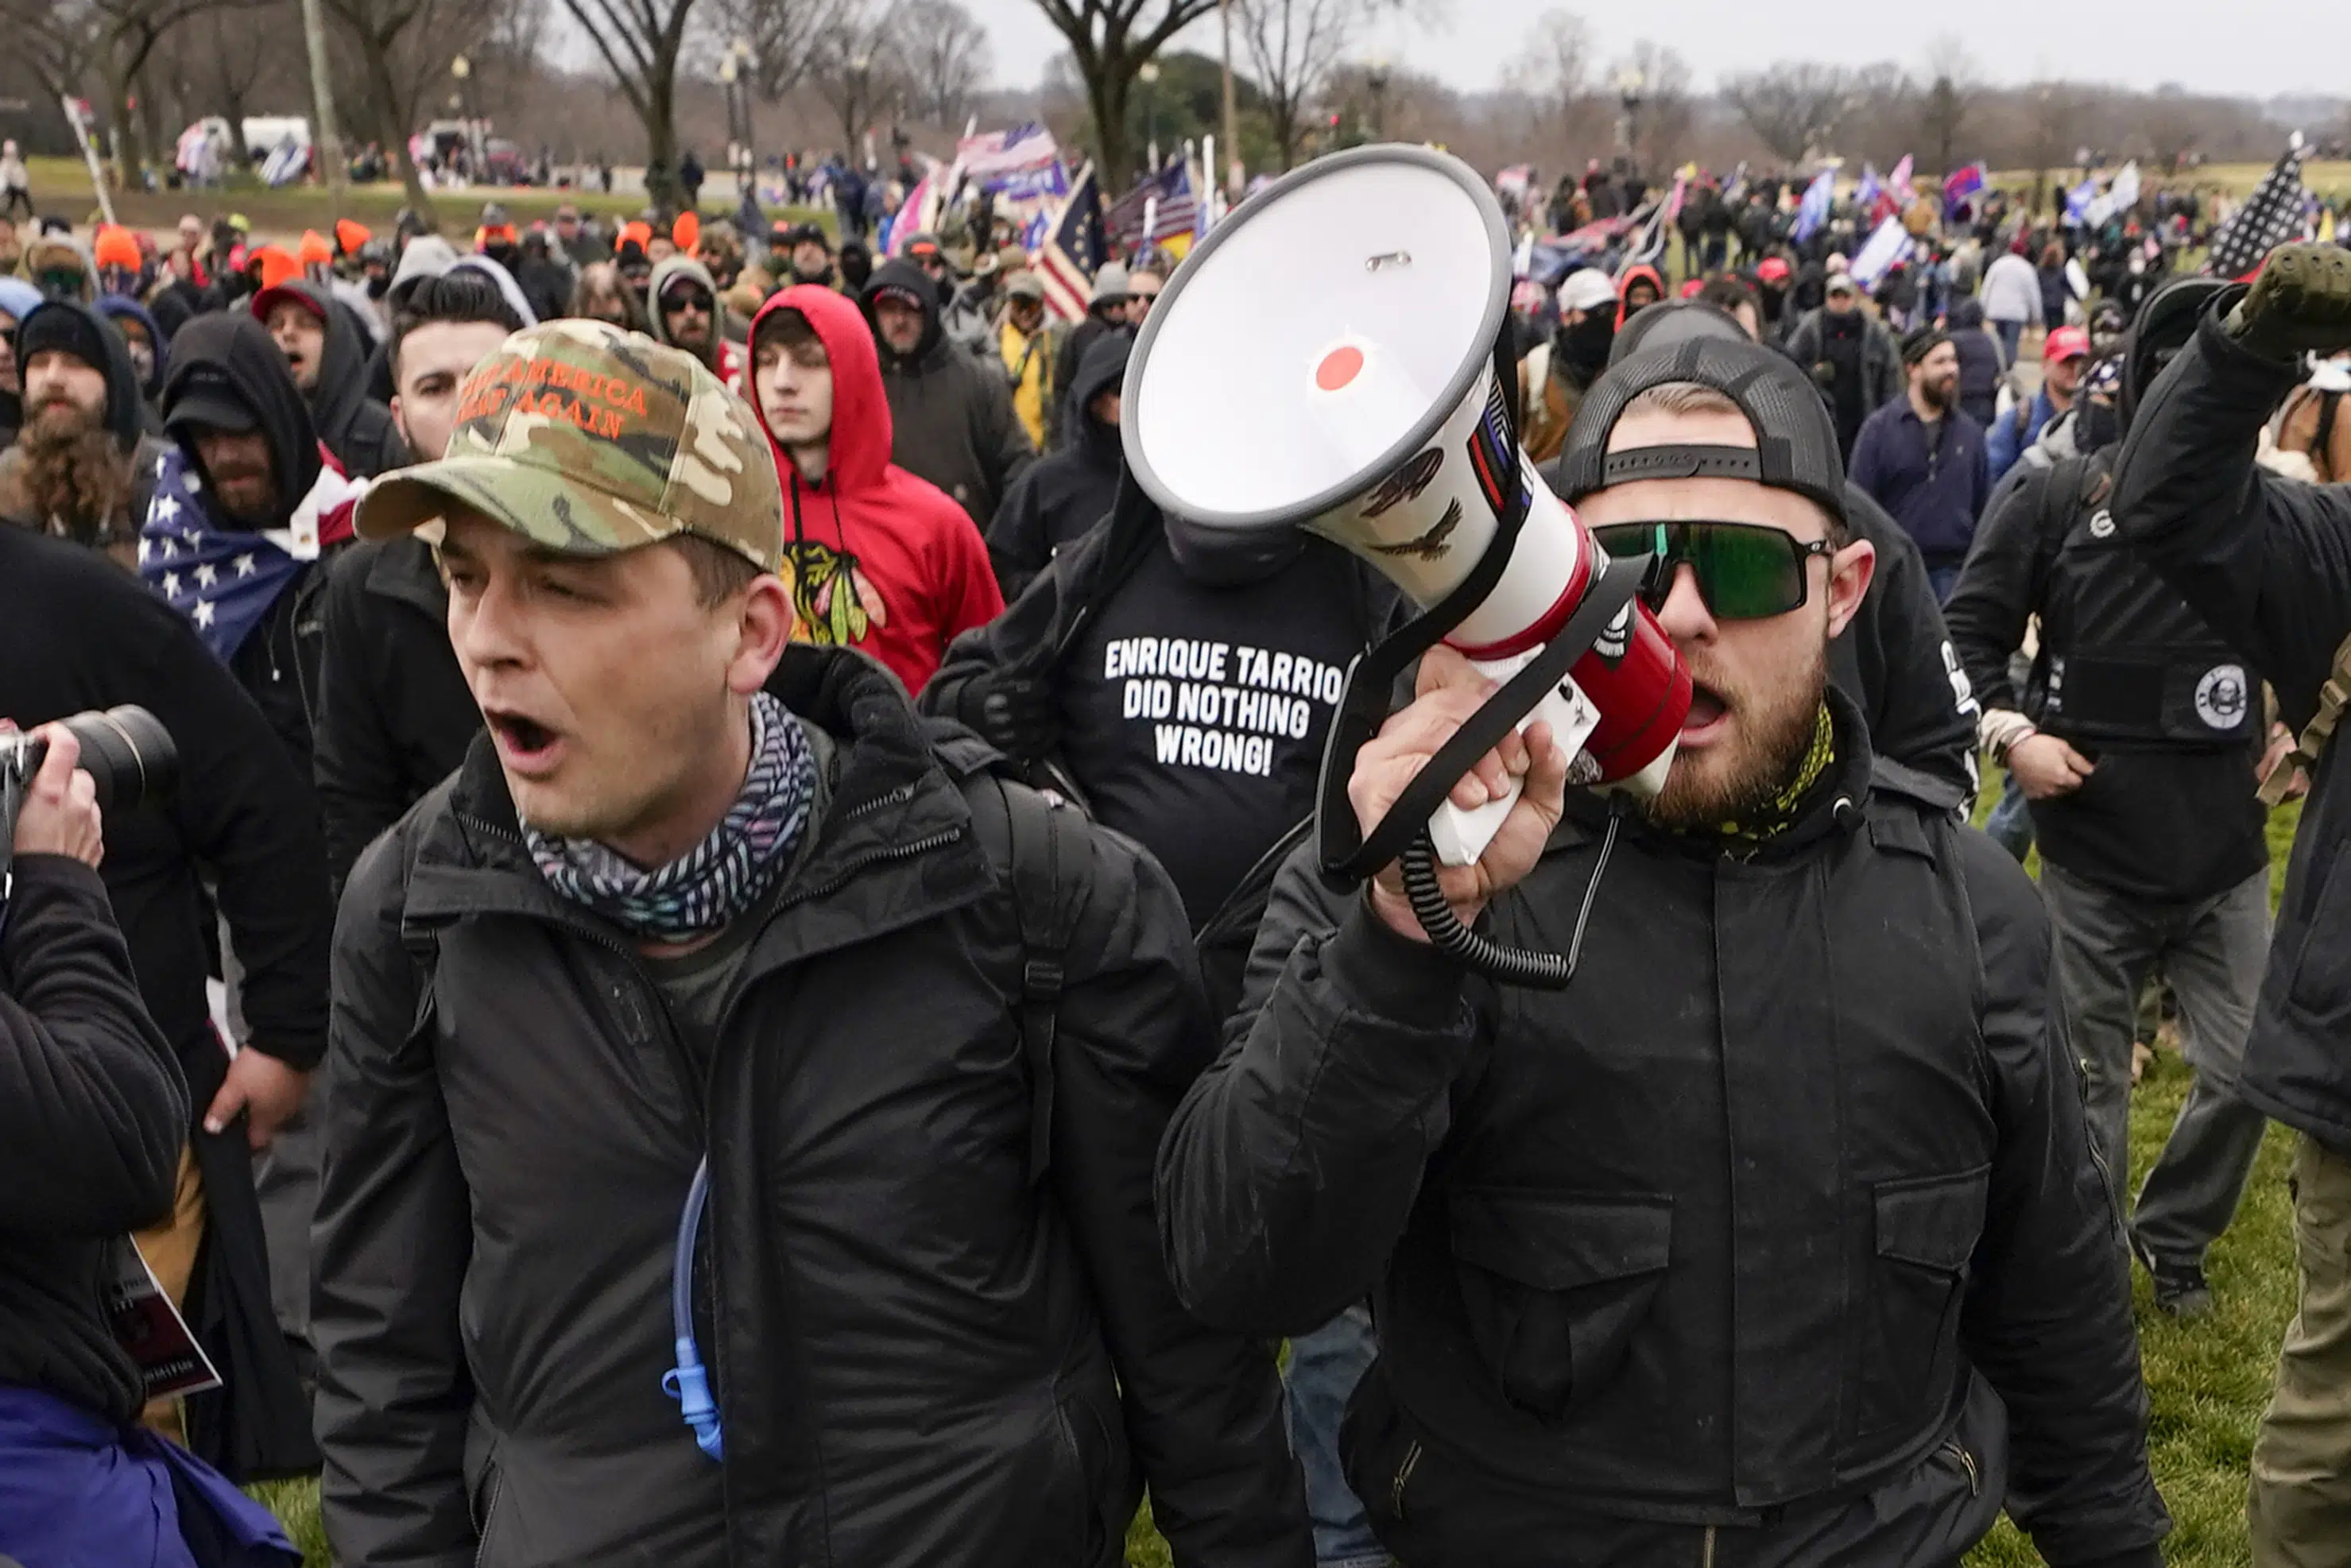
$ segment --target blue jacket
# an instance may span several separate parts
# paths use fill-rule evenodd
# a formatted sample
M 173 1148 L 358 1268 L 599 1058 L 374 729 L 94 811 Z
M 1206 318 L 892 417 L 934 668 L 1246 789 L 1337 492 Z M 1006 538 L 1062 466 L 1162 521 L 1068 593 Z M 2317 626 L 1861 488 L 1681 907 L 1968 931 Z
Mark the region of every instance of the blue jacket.
M 1995 485 L 2010 471 L 2033 444 L 2056 413 L 2045 389 L 2036 392 L 2029 407 L 2029 417 L 2020 435 L 2013 408 L 2006 416 L 1995 419 L 1988 431 L 1986 444 L 1991 479 Z
M 1917 542 L 1929 567 L 1956 566 L 1965 559 L 1991 486 L 1983 429 L 1955 406 L 1929 431 L 1904 396 L 1878 409 L 1863 423 L 1851 456 L 1850 480 L 1878 501 Z

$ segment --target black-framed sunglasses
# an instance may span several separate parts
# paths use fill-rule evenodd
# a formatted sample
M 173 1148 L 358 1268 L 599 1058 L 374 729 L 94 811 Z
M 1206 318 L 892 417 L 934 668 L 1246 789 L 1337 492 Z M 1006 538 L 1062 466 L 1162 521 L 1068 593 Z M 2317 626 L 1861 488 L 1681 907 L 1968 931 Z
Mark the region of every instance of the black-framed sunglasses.
M 696 288 L 679 288 L 665 293 L 663 298 L 663 308 L 669 312 L 689 309 L 706 315 L 713 313 L 715 301 L 711 295 Z
M 1698 589 L 1710 613 L 1719 620 L 1764 619 L 1786 613 L 1805 605 L 1809 598 L 1809 559 L 1834 556 L 1834 547 L 1823 540 L 1801 540 L 1775 527 L 1725 521 L 1660 521 L 1609 524 L 1593 529 L 1601 545 L 1614 559 L 1649 559 L 1640 594 L 1653 611 L 1662 609 L 1682 564 L 1691 566 Z

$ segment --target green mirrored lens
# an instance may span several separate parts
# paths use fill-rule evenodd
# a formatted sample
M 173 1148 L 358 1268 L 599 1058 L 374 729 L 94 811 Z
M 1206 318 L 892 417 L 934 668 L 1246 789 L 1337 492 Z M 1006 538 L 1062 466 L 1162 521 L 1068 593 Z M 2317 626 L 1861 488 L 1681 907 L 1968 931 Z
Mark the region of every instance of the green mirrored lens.
M 1738 620 L 1777 616 L 1797 607 L 1804 599 L 1801 560 L 1792 538 L 1780 529 L 1748 526 L 1699 523 L 1682 526 L 1679 549 L 1693 566 L 1699 589 L 1710 611 L 1719 618 Z
M 1602 548 L 1614 559 L 1657 556 L 1651 584 L 1651 606 L 1659 607 L 1678 566 L 1691 565 L 1698 586 L 1711 613 L 1725 620 L 1766 618 L 1788 612 L 1804 601 L 1803 551 L 1791 536 L 1777 528 L 1736 523 L 1698 521 L 1610 524 L 1593 529 Z

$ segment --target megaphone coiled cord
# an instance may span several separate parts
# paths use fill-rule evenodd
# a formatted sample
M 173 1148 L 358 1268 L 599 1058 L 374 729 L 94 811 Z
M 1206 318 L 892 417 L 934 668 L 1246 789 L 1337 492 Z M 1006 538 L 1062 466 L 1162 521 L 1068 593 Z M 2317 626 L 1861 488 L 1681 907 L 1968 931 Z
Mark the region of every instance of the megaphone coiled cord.
M 1504 946 L 1466 927 L 1454 914 L 1439 883 L 1432 838 L 1426 827 L 1414 837 L 1398 858 L 1404 891 L 1416 917 L 1434 945 L 1470 968 L 1500 984 L 1554 990 L 1565 988 L 1573 978 L 1601 882 L 1618 839 L 1623 812 L 1620 801 L 1612 805 L 1601 847 L 1577 916 L 1565 955 Z

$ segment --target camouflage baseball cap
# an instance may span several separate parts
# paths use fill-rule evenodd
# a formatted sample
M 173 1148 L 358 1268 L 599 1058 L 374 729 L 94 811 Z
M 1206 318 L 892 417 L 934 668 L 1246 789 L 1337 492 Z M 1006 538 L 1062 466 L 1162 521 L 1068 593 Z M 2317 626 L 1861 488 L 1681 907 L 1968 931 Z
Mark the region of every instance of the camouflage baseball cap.
M 764 570 L 776 570 L 782 553 L 781 500 L 772 454 L 750 409 L 692 355 L 601 322 L 566 318 L 516 332 L 473 369 L 459 392 L 458 422 L 444 458 L 387 476 L 367 491 L 354 522 L 364 538 L 388 538 L 442 521 L 455 503 L 475 509 L 542 545 L 564 553 L 599 555 L 628 550 L 687 532 L 735 549 Z

